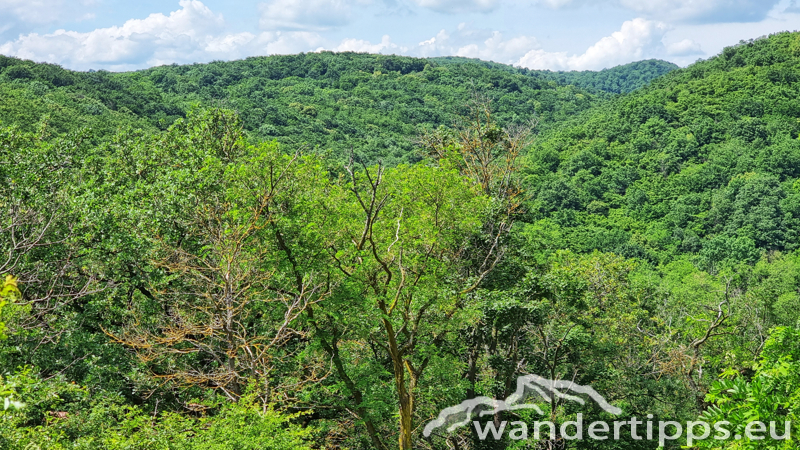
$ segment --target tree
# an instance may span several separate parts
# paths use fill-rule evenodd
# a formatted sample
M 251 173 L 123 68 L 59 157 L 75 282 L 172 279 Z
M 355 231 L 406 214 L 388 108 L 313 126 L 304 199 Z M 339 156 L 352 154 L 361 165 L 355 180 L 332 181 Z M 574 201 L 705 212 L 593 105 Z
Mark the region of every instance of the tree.
M 331 283 L 324 270 L 312 265 L 324 251 L 320 244 L 328 218 L 320 214 L 329 178 L 315 158 L 284 155 L 274 143 L 252 147 L 245 144 L 235 115 L 220 110 L 207 117 L 190 118 L 189 128 L 179 122 L 172 131 L 172 138 L 193 144 L 191 150 L 203 156 L 194 160 L 168 159 L 167 167 L 178 167 L 154 174 L 142 184 L 143 196 L 135 198 L 134 220 L 144 221 L 139 238 L 149 243 L 144 255 L 149 259 L 138 269 L 147 274 L 147 285 L 139 285 L 128 307 L 126 324 L 105 332 L 117 342 L 134 350 L 159 382 L 175 387 L 208 387 L 219 391 L 236 402 L 250 380 L 257 383 L 265 403 L 299 390 L 274 384 L 291 377 L 278 377 L 277 370 L 289 371 L 297 365 L 304 374 L 299 383 L 324 377 L 325 371 L 297 356 L 307 336 L 296 324 L 303 312 L 329 295 Z M 147 150 L 155 161 L 163 158 L 164 144 L 156 139 Z M 167 221 L 150 213 L 163 214 L 168 204 L 180 205 Z M 295 272 L 295 255 L 301 255 L 305 271 Z M 224 139 L 208 139 L 220 134 Z
M 470 382 L 469 397 L 484 396 L 503 400 L 516 391 L 518 376 L 533 374 L 552 380 L 571 380 L 577 384 L 619 388 L 619 381 L 640 368 L 627 366 L 636 364 L 618 355 L 636 353 L 636 322 L 645 316 L 629 278 L 634 266 L 633 262 L 612 254 L 579 255 L 565 250 L 551 256 L 544 267 L 529 267 L 527 273 L 513 285 L 480 293 L 483 302 L 478 323 L 463 332 L 467 342 L 467 369 L 465 376 Z M 542 408 L 552 423 L 568 419 L 573 412 L 564 398 L 556 398 Z M 557 436 L 552 436 L 550 441 L 539 443 L 540 448 L 560 448 L 564 441 Z M 508 413 L 497 412 L 491 419 L 498 427 Z M 492 448 L 489 442 L 481 442 L 473 434 L 473 444 L 478 448 Z M 582 412 L 586 415 L 602 413 L 583 407 Z M 497 442 L 497 448 L 505 448 L 508 442 Z M 543 420 L 522 415 L 521 420 Z M 474 420 L 486 420 L 475 416 Z M 465 443 L 470 440 L 462 436 Z
M 470 237 L 480 229 L 482 211 L 486 210 L 486 199 L 455 171 L 421 166 L 406 166 L 390 169 L 379 166 L 358 171 L 348 165 L 348 178 L 341 181 L 342 195 L 338 213 L 337 237 L 329 245 L 331 259 L 343 278 L 342 284 L 311 319 L 321 345 L 333 360 L 338 375 L 358 403 L 355 411 L 365 423 L 374 445 L 385 448 L 369 413 L 360 409 L 366 397 L 353 378 L 362 358 L 370 360 L 369 367 L 384 367 L 392 376 L 399 417 L 398 441 L 401 449 L 411 449 L 417 391 L 431 362 L 444 357 L 436 349 L 448 335 L 459 327 L 463 305 L 462 292 L 467 280 L 454 278 L 453 274 L 462 272 Z M 342 341 L 359 340 L 373 352 L 349 350 L 350 355 L 342 355 Z M 379 384 L 377 374 L 360 374 Z M 389 366 L 384 366 L 384 358 L 388 358 Z
M 505 238 L 519 212 L 520 192 L 515 175 L 519 154 L 528 142 L 531 127 L 500 128 L 493 119 L 487 102 L 476 101 L 452 133 L 442 130 L 423 134 L 419 141 L 432 157 L 433 167 L 414 166 L 389 169 L 382 166 L 355 168 L 353 159 L 346 168 L 347 177 L 340 181 L 343 192 L 338 238 L 329 245 L 331 257 L 343 277 L 342 287 L 321 310 L 326 316 L 312 319 L 322 346 L 334 361 L 337 373 L 360 406 L 366 399 L 340 349 L 341 341 L 356 339 L 372 349 L 372 353 L 354 352 L 352 359 L 370 358 L 372 367 L 384 367 L 392 376 L 399 417 L 399 448 L 412 448 L 413 421 L 417 407 L 417 392 L 433 361 L 441 362 L 450 358 L 440 347 L 473 312 L 467 295 L 479 286 L 505 254 Z M 357 408 L 356 413 L 365 424 L 374 447 L 385 448 L 370 413 Z
M 75 229 L 82 220 L 73 208 L 76 161 L 84 157 L 89 133 L 84 130 L 76 130 L 66 136 L 56 139 L 51 138 L 47 116 L 38 125 L 37 133 L 23 132 L 17 127 L 0 128 L 0 244 L 0 274 L 13 274 L 23 288 L 16 302 L 23 303 L 28 312 L 8 326 L 15 330 L 35 330 L 42 333 L 48 333 L 47 315 L 100 289 L 93 277 L 80 274 L 80 252 L 74 244 Z
M 785 449 L 796 448 L 797 432 L 791 425 L 797 421 L 800 408 L 800 383 L 798 362 L 800 343 L 800 330 L 788 327 L 776 327 L 765 344 L 759 362 L 754 366 L 755 371 L 749 379 L 733 369 L 729 369 L 722 373 L 719 379 L 713 383 L 706 397 L 709 406 L 700 416 L 700 420 L 713 425 L 719 422 L 727 422 L 723 427 L 729 434 L 721 443 L 719 439 L 708 439 L 698 443 L 698 448 L 731 448 L 751 450 L 762 449 Z M 754 437 L 746 431 L 748 424 L 756 421 L 761 422 L 775 433 L 756 433 Z M 772 435 L 781 437 L 781 440 L 772 439 Z
M 17 281 L 15 277 L 11 275 L 6 275 L 5 279 L 0 287 L 0 314 L 8 301 L 13 301 L 20 298 L 21 294 L 18 288 Z M 0 399 L 3 403 L 3 407 L 0 414 L 12 408 L 17 409 L 25 405 L 13 398 L 16 396 L 15 385 L 4 382 L 2 375 L 0 377 Z M 5 339 L 5 324 L 0 321 L 0 340 Z

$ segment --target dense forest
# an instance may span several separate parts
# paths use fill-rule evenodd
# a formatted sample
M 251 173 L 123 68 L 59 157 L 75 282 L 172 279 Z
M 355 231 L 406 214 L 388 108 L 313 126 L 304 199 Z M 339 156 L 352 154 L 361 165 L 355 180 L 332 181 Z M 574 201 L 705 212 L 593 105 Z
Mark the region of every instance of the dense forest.
M 130 73 L 74 72 L 56 66 L 0 56 L 0 396 L 0 449 L 603 449 L 657 449 L 660 443 L 627 429 L 615 440 L 569 440 L 563 426 L 574 421 L 657 420 L 725 424 L 727 439 L 689 440 L 678 432 L 662 448 L 796 449 L 796 426 L 777 441 L 745 433 L 749 422 L 797 422 L 800 405 L 800 33 L 781 33 L 727 47 L 721 54 L 683 69 L 662 61 L 644 61 L 599 72 L 538 72 L 464 58 L 420 58 L 327 52 L 153 68 Z M 531 374 L 594 388 L 618 413 L 569 394 L 537 397 L 533 408 L 476 415 L 477 424 L 531 424 L 543 417 L 562 427 L 548 437 L 522 439 L 507 431 L 497 439 L 481 439 L 478 425 L 424 430 L 444 409 L 477 397 L 513 399 L 519 377 Z
M 562 84 L 571 84 L 595 92 L 628 93 L 647 85 L 653 80 L 678 68 L 675 64 L 660 60 L 645 60 L 598 71 L 584 71 L 554 72 L 544 71 L 540 72 L 547 78 L 555 80 Z
M 614 94 L 627 93 L 647 85 L 653 80 L 671 71 L 680 68 L 675 64 L 661 60 L 644 60 L 598 71 L 581 71 L 555 72 L 547 70 L 532 70 L 524 68 L 517 68 L 497 63 L 461 57 L 438 57 L 430 59 L 440 64 L 458 64 L 471 63 L 496 70 L 522 74 L 555 81 L 563 85 L 573 85 L 585 90 L 596 93 L 610 93 Z
M 54 66 L 0 56 L 0 87 L 5 102 L 0 107 L 0 119 L 8 125 L 16 124 L 28 132 L 47 114 L 50 128 L 61 133 L 86 126 L 104 137 L 121 125 L 164 130 L 197 105 L 231 109 L 237 112 L 250 139 L 272 140 L 340 157 L 352 150 L 374 162 L 379 158 L 390 164 L 414 161 L 414 137 L 422 127 L 450 126 L 476 91 L 490 97 L 498 122 L 515 125 L 536 118 L 542 130 L 589 107 L 593 99 L 606 92 L 632 91 L 666 72 L 673 65 L 663 62 L 644 61 L 597 73 L 621 74 L 613 77 L 615 82 L 598 82 L 589 71 L 563 74 L 522 70 L 499 64 L 461 58 L 418 59 L 405 57 L 325 52 L 296 55 L 250 58 L 240 61 L 182 66 L 164 66 L 134 73 L 72 72 Z

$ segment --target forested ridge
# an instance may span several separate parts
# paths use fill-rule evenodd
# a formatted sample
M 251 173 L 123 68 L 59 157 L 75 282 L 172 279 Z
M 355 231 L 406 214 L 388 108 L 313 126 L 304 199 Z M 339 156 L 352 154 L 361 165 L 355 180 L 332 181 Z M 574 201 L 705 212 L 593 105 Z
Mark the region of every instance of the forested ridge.
M 595 96 L 572 86 L 563 86 L 540 77 L 527 76 L 515 70 L 497 70 L 474 63 L 440 65 L 431 60 L 394 56 L 323 52 L 295 55 L 248 58 L 244 60 L 180 66 L 163 66 L 131 73 L 71 72 L 55 66 L 2 57 L 0 81 L 7 102 L 0 108 L 0 120 L 32 131 L 40 117 L 49 114 L 51 127 L 61 132 L 88 125 L 97 133 L 109 134 L 115 125 L 131 125 L 163 130 L 190 111 L 195 104 L 228 108 L 238 112 L 247 135 L 255 140 L 271 140 L 328 152 L 340 156 L 352 150 L 373 161 L 379 158 L 391 164 L 407 161 L 414 153 L 413 138 L 421 127 L 449 126 L 475 91 L 485 92 L 491 97 L 498 119 L 506 123 L 524 122 L 535 116 L 546 127 L 588 107 Z
M 679 68 L 675 64 L 660 60 L 645 60 L 598 71 L 539 72 L 547 78 L 557 81 L 562 84 L 572 84 L 594 92 L 627 93 L 646 86 L 653 80 Z
M 675 64 L 660 60 L 644 60 L 597 71 L 563 71 L 533 70 L 522 68 L 516 68 L 502 64 L 461 57 L 438 57 L 430 59 L 441 64 L 455 64 L 472 63 L 498 70 L 503 70 L 556 81 L 560 84 L 576 86 L 594 93 L 609 93 L 613 94 L 626 93 L 646 86 L 655 79 L 679 67 Z
M 474 91 L 484 91 L 491 97 L 498 120 L 504 123 L 518 123 L 536 115 L 542 130 L 587 107 L 600 93 L 632 90 L 667 72 L 669 63 L 646 61 L 596 73 L 600 78 L 608 79 L 607 72 L 619 84 L 597 83 L 592 72 L 556 73 L 519 69 L 500 64 L 462 58 L 438 58 L 426 59 L 392 56 L 324 52 L 295 55 L 250 58 L 238 61 L 180 66 L 163 66 L 131 73 L 73 72 L 54 66 L 0 56 L 0 85 L 7 100 L 0 108 L 0 120 L 30 130 L 44 114 L 49 114 L 51 126 L 60 133 L 86 125 L 101 134 L 111 133 L 115 125 L 131 125 L 165 129 L 189 111 L 193 104 L 214 105 L 238 111 L 249 136 L 316 148 L 340 155 L 352 149 L 371 159 L 381 158 L 388 162 L 406 161 L 415 149 L 408 136 L 414 136 L 420 126 L 449 126 Z
M 800 407 L 800 33 L 782 33 L 729 46 L 719 55 L 680 70 L 662 61 L 644 61 L 599 72 L 530 71 L 461 57 L 424 59 L 382 55 L 315 53 L 154 68 L 130 73 L 79 72 L 0 56 L 0 383 L 0 449 L 657 449 L 660 442 L 624 431 L 619 440 L 566 440 L 562 430 L 542 439 L 505 432 L 500 439 L 481 440 L 471 425 L 423 435 L 423 429 L 444 409 L 479 396 L 505 400 L 515 392 L 517 377 L 532 374 L 592 387 L 622 413 L 614 416 L 589 399 L 583 405 L 568 396 L 530 399 L 539 408 L 474 417 L 481 423 L 554 421 L 624 420 L 651 415 L 655 420 L 725 422 L 731 436 L 692 442 L 691 448 L 790 449 L 797 447 L 796 425 L 783 440 L 751 438 L 743 432 L 750 421 L 796 422 Z M 685 435 L 665 442 L 665 448 L 688 446 Z

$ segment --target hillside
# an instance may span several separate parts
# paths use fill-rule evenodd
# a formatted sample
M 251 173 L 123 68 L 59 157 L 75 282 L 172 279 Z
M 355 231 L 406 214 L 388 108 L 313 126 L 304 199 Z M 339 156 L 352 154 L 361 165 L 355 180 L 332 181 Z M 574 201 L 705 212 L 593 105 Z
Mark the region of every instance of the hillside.
M 646 86 L 655 79 L 672 71 L 678 69 L 677 65 L 666 61 L 653 59 L 640 61 L 598 71 L 565 71 L 533 70 L 514 67 L 498 63 L 462 57 L 438 57 L 430 59 L 440 64 L 460 64 L 471 63 L 496 70 L 522 74 L 554 81 L 563 85 L 573 85 L 581 89 L 596 93 L 609 93 L 614 94 L 627 93 Z
M 584 251 L 596 248 L 663 264 L 682 254 L 696 255 L 701 267 L 714 271 L 719 264 L 758 260 L 762 252 L 795 250 L 800 229 L 800 192 L 796 181 L 800 175 L 800 145 L 798 138 L 800 111 L 800 85 L 794 82 L 800 73 L 796 52 L 798 35 L 786 33 L 729 47 L 721 55 L 668 74 L 649 87 L 613 101 L 612 105 L 591 109 L 567 125 L 539 140 L 530 156 L 529 181 L 533 195 L 532 211 L 563 228 L 568 246 Z
M 556 80 L 559 84 L 572 85 L 594 92 L 607 92 L 617 94 L 630 92 L 646 86 L 658 78 L 679 68 L 676 64 L 661 60 L 650 59 L 627 64 L 599 71 L 577 71 L 563 72 L 537 71 L 538 74 L 546 78 Z
M 679 70 L 653 60 L 599 73 L 533 73 L 495 64 L 457 59 L 430 60 L 381 55 L 316 53 L 155 68 L 131 73 L 73 72 L 51 65 L 0 57 L 0 400 L 0 449 L 125 450 L 332 449 L 336 450 L 568 448 L 572 450 L 646 450 L 688 448 L 752 450 L 796 447 L 796 432 L 780 441 L 733 437 L 695 442 L 675 434 L 664 446 L 633 431 L 636 418 L 650 417 L 683 423 L 700 419 L 741 432 L 753 419 L 782 423 L 800 420 L 800 82 L 800 33 L 782 33 L 726 48 L 720 55 Z M 565 442 L 560 435 L 520 438 L 544 416 L 563 429 L 576 420 L 632 423 L 615 440 Z M 446 429 L 438 414 L 481 397 L 526 402 L 526 409 L 471 415 L 472 425 Z M 518 382 L 533 374 L 558 381 L 568 395 L 517 396 Z M 500 420 L 516 430 L 485 440 L 478 435 Z M 593 389 L 618 410 L 613 413 L 576 384 Z M 629 94 L 591 93 L 587 89 L 625 90 L 640 85 Z
M 110 135 L 119 125 L 163 130 L 188 111 L 193 104 L 225 106 L 239 111 L 251 138 L 259 140 L 270 139 L 322 149 L 336 155 L 349 154 L 351 149 L 373 161 L 379 157 L 390 163 L 414 159 L 413 139 L 423 127 L 449 126 L 475 92 L 492 99 L 498 120 L 506 124 L 523 122 L 535 116 L 541 132 L 586 108 L 604 92 L 627 92 L 643 86 L 675 66 L 661 61 L 644 61 L 598 72 L 554 72 L 519 69 L 501 64 L 463 58 L 436 58 L 426 59 L 345 53 L 313 53 L 297 55 L 250 58 L 246 60 L 184 66 L 164 66 L 132 73 L 74 72 L 49 64 L 41 64 L 0 56 L 0 95 L 5 99 L 0 109 L 0 121 L 32 130 L 47 114 L 52 132 L 60 133 L 87 126 L 100 136 Z
M 353 150 L 371 160 L 381 158 L 390 164 L 415 158 L 413 140 L 423 127 L 451 126 L 455 117 L 476 93 L 492 100 L 498 120 L 505 124 L 525 122 L 536 116 L 543 130 L 590 106 L 594 96 L 572 86 L 561 86 L 540 78 L 472 63 L 440 65 L 430 60 L 403 57 L 347 53 L 322 53 L 252 58 L 238 61 L 182 66 L 164 66 L 132 73 L 74 72 L 51 65 L 0 57 L 0 88 L 4 101 L 0 109 L 0 121 L 7 124 L 19 124 L 30 131 L 45 113 L 59 132 L 89 124 L 100 133 L 109 133 L 115 125 L 126 126 L 144 119 L 145 127 L 164 129 L 188 111 L 193 104 L 225 106 L 239 112 L 250 137 L 257 140 L 272 140 L 317 148 L 341 157 Z
M 45 119 L 52 132 L 62 134 L 86 127 L 101 135 L 108 135 L 116 131 L 117 126 L 132 126 L 150 128 L 161 118 L 168 117 L 159 99 L 142 92 L 133 92 L 110 79 L 107 72 L 87 73 L 69 71 L 53 64 L 40 64 L 0 55 L 0 122 L 4 125 L 17 125 L 27 131 L 32 131 Z M 172 110 L 172 120 L 183 112 Z

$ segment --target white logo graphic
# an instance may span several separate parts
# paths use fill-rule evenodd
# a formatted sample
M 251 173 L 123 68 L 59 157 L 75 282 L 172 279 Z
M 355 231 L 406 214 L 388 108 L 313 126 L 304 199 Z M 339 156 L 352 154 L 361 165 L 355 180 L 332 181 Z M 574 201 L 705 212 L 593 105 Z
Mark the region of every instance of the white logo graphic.
M 534 375 L 526 375 L 518 377 L 516 391 L 504 400 L 499 400 L 487 397 L 479 397 L 465 401 L 455 406 L 449 407 L 441 411 L 436 419 L 428 423 L 422 432 L 425 437 L 429 437 L 434 430 L 444 426 L 447 432 L 451 432 L 457 428 L 469 424 L 473 416 L 481 417 L 495 414 L 501 411 L 510 411 L 524 409 L 531 409 L 540 414 L 544 414 L 540 407 L 533 403 L 525 403 L 529 397 L 538 397 L 549 403 L 558 397 L 585 405 L 585 399 L 565 392 L 570 392 L 587 395 L 597 403 L 604 411 L 616 415 L 621 414 L 622 410 L 610 404 L 598 393 L 591 387 L 578 385 L 571 381 L 559 380 L 550 380 Z

